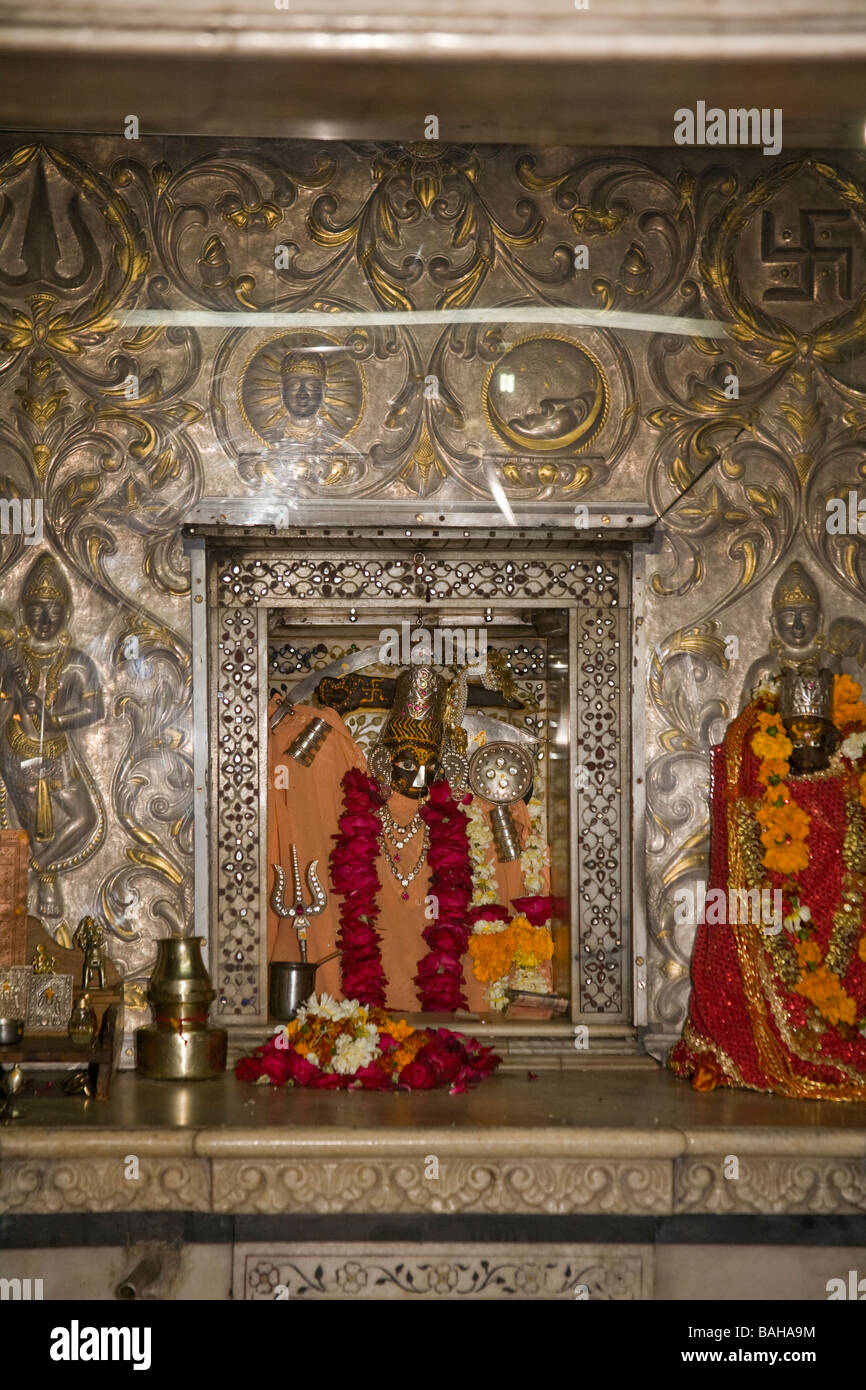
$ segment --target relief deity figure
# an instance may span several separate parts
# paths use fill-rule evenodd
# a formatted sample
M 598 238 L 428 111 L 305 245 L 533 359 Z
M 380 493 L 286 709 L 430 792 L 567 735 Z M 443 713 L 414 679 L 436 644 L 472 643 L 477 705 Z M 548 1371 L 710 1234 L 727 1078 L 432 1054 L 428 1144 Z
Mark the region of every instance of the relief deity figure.
M 769 652 L 754 661 L 746 674 L 740 702 L 740 711 L 744 709 L 759 688 L 770 686 L 778 678 L 782 665 L 816 660 L 820 654 L 824 666 L 837 670 L 838 660 L 826 652 L 826 642 L 822 627 L 821 599 L 815 582 L 802 564 L 795 561 L 787 567 L 776 585 L 772 596 L 770 621 L 773 634 Z
M 0 825 L 7 828 L 10 799 L 19 826 L 29 833 L 32 866 L 38 878 L 38 913 L 58 919 L 64 911 L 58 875 L 82 864 L 101 844 L 105 830 L 105 811 L 98 788 L 70 735 L 103 720 L 105 712 L 99 675 L 89 656 L 72 646 L 67 626 L 72 610 L 72 595 L 67 581 L 55 559 L 44 552 L 33 562 L 24 579 L 19 604 L 19 623 L 7 612 L 0 612 L 0 690 L 7 712 L 0 737 Z

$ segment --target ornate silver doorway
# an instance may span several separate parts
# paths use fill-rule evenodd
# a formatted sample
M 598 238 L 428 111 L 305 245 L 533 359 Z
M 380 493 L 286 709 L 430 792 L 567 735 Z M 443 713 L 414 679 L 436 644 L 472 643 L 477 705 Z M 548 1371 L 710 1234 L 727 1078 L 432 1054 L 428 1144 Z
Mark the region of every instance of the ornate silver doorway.
M 196 780 L 196 930 L 208 940 L 219 1016 L 237 1036 L 267 1023 L 267 703 L 274 689 L 290 690 L 303 652 L 307 672 L 401 621 L 484 624 L 491 645 L 503 651 L 531 712 L 494 711 L 535 729 L 551 861 L 551 891 L 554 897 L 555 986 L 569 1001 L 568 1016 L 546 1022 L 503 1021 L 500 1030 L 562 1060 L 575 1050 L 575 1030 L 584 1024 L 590 1047 L 634 1051 L 644 996 L 642 973 L 645 955 L 640 854 L 643 801 L 641 710 L 631 691 L 632 662 L 639 659 L 641 576 L 647 532 L 633 523 L 599 528 L 479 526 L 477 516 L 445 527 L 299 524 L 297 511 L 234 501 L 202 504 L 183 532 L 192 567 Z

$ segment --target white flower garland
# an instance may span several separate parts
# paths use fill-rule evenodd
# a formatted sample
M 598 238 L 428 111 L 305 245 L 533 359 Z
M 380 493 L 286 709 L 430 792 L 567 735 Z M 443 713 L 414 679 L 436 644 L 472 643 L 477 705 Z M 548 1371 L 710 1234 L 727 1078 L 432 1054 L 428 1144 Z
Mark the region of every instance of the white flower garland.
M 470 901 L 470 908 L 498 902 L 499 893 L 498 884 L 494 864 L 491 859 L 489 852 L 493 844 L 493 837 L 477 799 L 473 799 L 466 812 L 468 821 L 467 832 L 472 870 L 473 891 Z
M 847 738 L 842 742 L 840 752 L 853 762 L 857 762 L 863 754 L 866 747 L 866 730 L 849 734 Z
M 351 1020 L 354 1025 L 353 1035 L 343 1034 L 337 1039 L 334 1056 L 326 1070 L 341 1074 L 350 1074 L 366 1066 L 381 1054 L 378 1030 L 374 1024 L 368 1022 L 368 1009 L 356 1000 L 338 1001 L 326 993 L 319 996 L 313 995 L 297 1010 L 296 1021 L 302 1026 L 308 1017 L 325 1019 L 331 1021 Z M 318 1055 L 311 1051 L 306 1056 L 311 1065 L 321 1066 Z
M 543 834 L 541 801 L 536 797 L 532 797 L 528 804 L 530 815 L 530 828 L 520 860 L 527 896 L 542 895 L 545 891 L 545 871 L 549 864 L 549 847 Z
M 469 907 L 477 907 L 497 902 L 499 892 L 494 863 L 490 854 L 493 843 L 492 832 L 477 801 L 473 800 L 467 811 L 468 825 L 467 829 L 472 867 L 473 891 Z M 519 863 L 523 877 L 526 896 L 542 895 L 545 890 L 544 872 L 549 863 L 549 849 L 543 831 L 543 807 L 540 799 L 534 795 L 529 801 L 530 827 Z M 534 993 L 543 992 L 547 989 L 547 978 L 540 969 L 523 969 L 514 972 L 512 987 Z M 505 1010 L 509 1002 L 505 990 L 511 977 L 503 977 L 490 983 L 484 994 L 493 1009 L 500 1012 Z M 473 934 L 502 932 L 509 926 L 508 921 L 481 919 L 474 924 Z
M 472 867 L 473 891 L 469 906 L 474 907 L 497 902 L 499 892 L 494 863 L 490 855 L 494 837 L 478 801 L 474 800 L 467 810 L 468 825 L 467 829 Z M 549 848 L 543 833 L 542 818 L 542 803 L 538 797 L 532 797 L 528 804 L 530 827 L 519 862 L 523 877 L 526 896 L 543 895 L 545 888 L 545 871 L 549 863 Z M 491 924 L 478 923 L 475 930 L 504 929 L 504 923 Z

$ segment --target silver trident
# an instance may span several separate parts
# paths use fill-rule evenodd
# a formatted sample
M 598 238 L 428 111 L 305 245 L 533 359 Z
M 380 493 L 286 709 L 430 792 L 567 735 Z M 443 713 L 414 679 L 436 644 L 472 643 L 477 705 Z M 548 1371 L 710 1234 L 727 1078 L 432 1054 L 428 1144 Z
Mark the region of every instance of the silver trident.
M 306 880 L 312 899 L 311 904 L 305 904 L 296 847 L 293 843 L 290 847 L 291 856 L 294 898 L 290 907 L 285 906 L 286 874 L 279 865 L 273 865 L 275 880 L 270 902 L 273 910 L 281 917 L 293 918 L 299 941 L 302 962 L 307 962 L 307 932 L 310 918 L 320 913 L 327 904 L 327 894 L 320 884 L 316 873 L 318 860 L 311 861 L 306 870 Z

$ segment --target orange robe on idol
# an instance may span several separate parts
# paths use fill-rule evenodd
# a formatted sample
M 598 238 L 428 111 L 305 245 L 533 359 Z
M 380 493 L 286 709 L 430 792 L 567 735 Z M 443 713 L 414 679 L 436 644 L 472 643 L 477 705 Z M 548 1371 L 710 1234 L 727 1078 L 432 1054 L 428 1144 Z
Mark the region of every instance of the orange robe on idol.
M 303 880 L 310 860 L 318 860 L 318 877 L 328 893 L 328 904 L 321 914 L 311 918 L 307 941 L 309 961 L 316 961 L 336 949 L 341 900 L 331 890 L 329 861 L 343 808 L 342 778 L 351 767 L 367 772 L 365 756 L 334 709 L 297 705 L 294 714 L 285 717 L 269 737 L 268 874 L 271 893 L 274 864 L 280 864 L 291 879 L 290 845 L 295 842 Z M 414 982 L 419 962 L 430 951 L 421 934 L 430 921 L 425 917 L 425 900 L 430 891 L 430 870 L 426 864 L 408 887 L 408 900 L 402 900 L 403 889 L 381 854 L 375 861 L 381 887 L 378 895 L 379 915 L 376 923 L 383 969 L 387 981 L 386 1006 L 395 1011 L 417 1012 L 420 1006 Z M 280 918 L 268 907 L 268 960 L 299 960 L 301 954 L 292 920 Z M 287 749 L 313 716 L 324 720 L 333 728 L 309 768 L 288 757 Z M 519 861 L 494 865 L 502 905 L 525 893 Z M 473 976 L 471 957 L 464 956 L 464 991 L 471 1011 L 490 1011 L 484 996 L 485 985 Z M 342 999 L 340 962 L 337 958 L 323 966 L 316 975 L 316 991 Z M 388 807 L 397 824 L 407 824 L 418 809 L 419 802 L 395 793 L 389 798 Z M 510 810 L 524 842 L 531 821 L 525 803 L 519 802 Z M 403 851 L 410 868 L 419 854 L 422 837 L 420 832 Z M 288 788 L 275 787 L 276 768 L 287 768 Z M 491 804 L 480 801 L 487 817 Z M 271 714 L 279 702 L 276 697 L 269 706 Z M 304 880 L 305 899 L 310 897 Z

